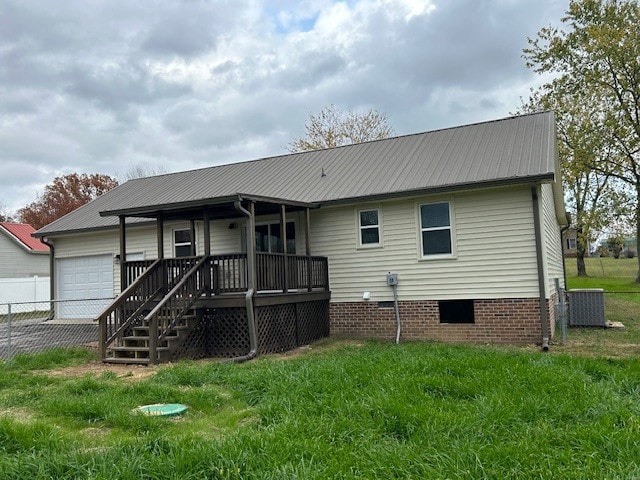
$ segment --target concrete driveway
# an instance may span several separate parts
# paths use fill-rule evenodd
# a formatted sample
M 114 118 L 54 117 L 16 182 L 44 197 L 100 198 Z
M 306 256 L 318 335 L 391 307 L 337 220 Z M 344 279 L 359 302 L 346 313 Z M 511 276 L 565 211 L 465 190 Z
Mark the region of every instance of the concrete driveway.
M 7 323 L 0 323 L 0 359 L 7 359 L 16 354 L 36 352 L 59 347 L 84 346 L 97 346 L 99 335 L 98 324 L 92 320 L 84 319 L 62 320 L 31 319 L 12 322 L 11 326 Z

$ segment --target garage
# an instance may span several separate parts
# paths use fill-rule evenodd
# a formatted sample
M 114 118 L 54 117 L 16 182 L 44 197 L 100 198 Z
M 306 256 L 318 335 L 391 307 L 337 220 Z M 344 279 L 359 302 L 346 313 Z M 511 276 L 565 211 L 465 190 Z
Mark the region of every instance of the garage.
M 109 303 L 109 299 L 114 297 L 113 282 L 113 258 L 112 254 L 57 259 L 57 300 L 67 300 L 59 302 L 56 313 L 58 318 L 95 318 Z

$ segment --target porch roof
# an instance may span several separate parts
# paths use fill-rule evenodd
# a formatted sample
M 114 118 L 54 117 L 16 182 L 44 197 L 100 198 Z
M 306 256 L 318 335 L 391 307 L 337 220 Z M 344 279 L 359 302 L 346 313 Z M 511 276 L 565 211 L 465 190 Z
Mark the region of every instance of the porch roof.
M 100 216 L 106 217 L 115 216 L 120 216 L 140 218 L 157 218 L 161 213 L 165 220 L 175 219 L 202 219 L 203 209 L 207 210 L 211 219 L 235 218 L 240 214 L 235 207 L 235 202 L 246 200 L 254 202 L 256 214 L 261 215 L 279 213 L 280 204 L 288 207 L 289 212 L 309 208 L 319 208 L 318 203 L 313 203 L 247 194 L 237 193 L 238 194 L 213 198 L 208 198 L 182 202 L 177 202 L 100 211 Z

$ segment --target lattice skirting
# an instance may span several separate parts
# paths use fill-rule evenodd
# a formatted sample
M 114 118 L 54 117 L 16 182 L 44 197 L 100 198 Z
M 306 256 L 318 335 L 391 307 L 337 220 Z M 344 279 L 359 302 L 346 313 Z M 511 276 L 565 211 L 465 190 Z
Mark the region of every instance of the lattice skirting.
M 258 353 L 262 354 L 283 352 L 311 342 L 329 335 L 329 300 L 317 301 L 255 307 L 255 316 L 258 340 Z M 219 357 L 230 358 L 247 354 L 250 349 L 249 331 L 245 308 L 212 308 L 206 309 L 195 335 L 189 335 L 194 337 L 190 344 L 193 348 L 185 356 L 194 358 L 201 357 Z

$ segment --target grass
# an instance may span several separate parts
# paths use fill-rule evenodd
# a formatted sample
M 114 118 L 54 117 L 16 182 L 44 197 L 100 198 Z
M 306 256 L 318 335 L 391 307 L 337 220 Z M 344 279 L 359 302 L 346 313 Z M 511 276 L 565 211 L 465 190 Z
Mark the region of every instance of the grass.
M 640 356 L 640 284 L 634 282 L 638 267 L 637 259 L 605 257 L 607 258 L 585 258 L 588 277 L 577 277 L 575 259 L 566 259 L 567 279 L 567 288 L 602 288 L 605 292 L 605 314 L 608 321 L 622 323 L 624 328 L 601 329 L 597 328 L 570 328 L 568 332 L 568 340 L 565 345 L 556 344 L 556 350 L 565 353 L 614 357 Z
M 183 362 L 154 369 L 155 375 L 142 379 L 108 370 L 77 375 L 59 375 L 60 367 L 88 362 L 85 353 L 46 353 L 4 364 L 0 370 L 0 470 L 6 478 L 230 479 L 493 478 L 636 478 L 640 476 L 640 362 L 636 359 L 603 359 L 544 354 L 522 350 L 420 343 L 390 344 L 377 343 L 349 344 L 332 340 L 315 345 L 305 354 L 292 357 L 265 357 L 242 365 L 211 362 Z M 138 405 L 157 402 L 180 402 L 190 406 L 185 416 L 172 419 L 131 415 L 130 410 Z

